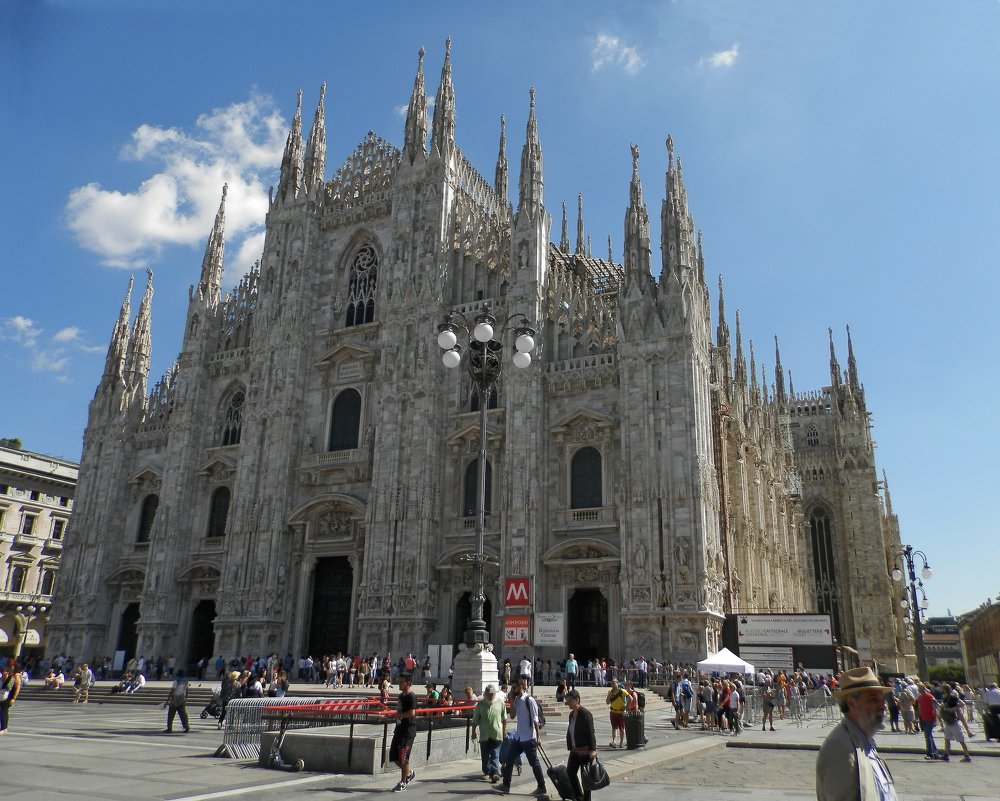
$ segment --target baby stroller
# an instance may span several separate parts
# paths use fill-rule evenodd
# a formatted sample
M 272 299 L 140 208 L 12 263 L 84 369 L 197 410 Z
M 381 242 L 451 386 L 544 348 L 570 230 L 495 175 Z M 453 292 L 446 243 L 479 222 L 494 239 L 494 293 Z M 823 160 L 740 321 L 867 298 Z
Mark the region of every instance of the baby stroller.
M 222 711 L 222 702 L 221 691 L 215 691 L 210 701 L 202 711 L 200 714 L 200 719 L 205 719 L 210 716 L 218 719 Z

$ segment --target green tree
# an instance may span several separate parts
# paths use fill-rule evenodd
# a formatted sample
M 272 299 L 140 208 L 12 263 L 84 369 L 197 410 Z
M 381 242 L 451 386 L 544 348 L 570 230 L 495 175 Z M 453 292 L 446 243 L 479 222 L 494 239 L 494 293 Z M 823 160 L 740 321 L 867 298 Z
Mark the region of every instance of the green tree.
M 964 665 L 958 663 L 949 663 L 930 666 L 928 671 L 930 680 L 935 682 L 948 681 L 956 681 L 964 684 L 966 678 Z
M 23 446 L 22 440 L 16 436 L 12 438 L 0 438 L 0 446 L 16 450 L 21 450 Z

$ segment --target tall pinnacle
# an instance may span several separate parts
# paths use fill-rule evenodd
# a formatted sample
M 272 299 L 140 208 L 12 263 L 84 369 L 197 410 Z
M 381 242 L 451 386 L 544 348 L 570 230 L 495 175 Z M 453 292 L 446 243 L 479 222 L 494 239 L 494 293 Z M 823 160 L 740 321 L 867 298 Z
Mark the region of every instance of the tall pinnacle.
M 508 204 L 508 163 L 506 155 L 505 116 L 501 114 L 501 123 L 499 150 L 495 175 L 495 190 L 504 203 L 504 209 Z
M 304 187 L 307 193 L 312 193 L 322 186 L 325 172 L 326 146 L 325 112 L 324 105 L 326 89 L 326 82 L 321 85 L 319 101 L 315 112 L 311 130 L 307 141 L 304 168 Z
M 302 125 L 301 120 L 302 98 L 302 90 L 297 92 L 297 107 L 287 139 L 281 165 L 278 196 L 281 201 L 288 202 L 294 200 L 298 195 L 302 187 L 303 158 L 302 149 Z
M 849 324 L 846 328 L 847 332 L 848 346 L 848 375 L 850 388 L 856 391 L 860 389 L 860 383 L 858 377 L 857 363 L 854 356 L 852 339 Z
M 102 384 L 112 384 L 122 379 L 128 345 L 129 333 L 130 299 L 135 277 L 130 275 L 128 289 L 122 302 L 119 316 L 115 324 L 109 345 L 103 377 Z
M 696 265 L 698 256 L 694 230 L 694 222 L 688 210 L 686 190 L 684 186 L 681 159 L 675 158 L 673 138 L 669 135 L 666 141 L 668 156 L 668 168 L 665 181 L 666 185 L 666 193 L 661 210 L 661 232 L 663 259 L 663 271 L 662 280 L 672 272 L 682 279 L 685 271 Z
M 730 343 L 730 330 L 726 318 L 724 295 L 723 277 L 720 273 L 718 281 L 719 300 L 718 303 L 718 319 L 716 339 L 718 347 L 728 348 Z
M 830 355 L 830 364 L 831 382 L 834 387 L 838 387 L 841 381 L 840 376 L 841 372 L 835 351 L 832 334 L 832 328 L 828 328 Z
M 760 387 L 758 383 L 756 367 L 754 346 L 752 340 L 749 341 L 750 365 L 749 371 L 751 396 L 756 403 L 760 404 Z
M 151 303 L 153 295 L 153 270 L 147 267 L 147 285 L 133 325 L 126 358 L 126 382 L 131 390 L 144 399 L 146 392 L 146 380 L 148 375 L 151 352 Z
M 535 113 L 535 91 L 533 86 L 530 90 L 530 105 L 526 131 L 526 140 L 522 150 L 520 166 L 518 216 L 526 214 L 530 219 L 543 211 L 543 159 Z
M 208 239 L 201 269 L 201 275 L 198 287 L 199 296 L 208 307 L 215 307 L 219 299 L 224 266 L 224 240 L 225 206 L 228 188 L 228 184 L 224 184 L 222 192 L 222 196 L 213 227 Z
M 451 40 L 449 36 L 446 40 L 446 53 L 438 89 L 436 96 L 433 118 L 432 143 L 432 151 L 446 157 L 454 149 L 455 117 L 455 94 L 452 82 L 452 71 L 450 58 L 451 50 Z
M 583 197 L 583 193 L 578 193 L 578 209 L 577 232 L 575 254 L 585 254 L 584 239 Z
M 609 233 L 608 238 L 608 262 L 609 264 L 613 263 L 613 254 L 612 241 L 612 237 Z
M 561 231 L 560 250 L 565 254 L 569 253 L 568 227 L 567 212 L 567 205 L 565 199 L 562 202 L 562 216 Z
M 630 202 L 625 214 L 624 229 L 624 263 L 626 275 L 635 274 L 650 275 L 650 238 L 648 212 L 644 201 L 641 181 L 638 173 L 639 147 L 633 144 L 631 148 L 632 162 L 632 171 L 629 194 Z
M 780 404 L 785 404 L 786 398 L 784 380 L 784 372 L 782 366 L 778 341 L 778 337 L 774 336 L 775 346 L 775 373 L 776 391 L 777 399 Z
M 735 330 L 736 344 L 736 351 L 734 369 L 734 379 L 741 385 L 745 386 L 747 378 L 747 369 L 742 345 L 741 322 L 741 318 L 739 309 L 737 309 L 735 318 L 736 332 Z
M 418 67 L 409 103 L 404 131 L 404 152 L 410 164 L 413 163 L 418 153 L 425 153 L 428 127 L 427 114 L 427 100 L 423 70 L 423 60 L 426 50 L 421 46 L 418 56 Z

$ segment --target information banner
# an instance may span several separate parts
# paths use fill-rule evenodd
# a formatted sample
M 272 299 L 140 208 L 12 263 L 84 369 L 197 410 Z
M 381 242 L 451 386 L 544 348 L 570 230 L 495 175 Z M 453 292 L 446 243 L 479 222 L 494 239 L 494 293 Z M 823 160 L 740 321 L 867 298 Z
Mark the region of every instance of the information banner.
M 833 645 L 832 630 L 829 615 L 747 615 L 738 615 L 738 640 L 742 656 L 744 645 L 774 645 L 778 644 L 797 645 Z
M 794 669 L 793 652 L 792 647 L 776 646 L 745 646 L 740 648 L 740 658 L 754 665 L 756 670 L 767 668 L 774 670 L 781 670 L 790 671 Z
M 530 645 L 531 623 L 531 615 L 509 615 L 504 617 L 504 645 Z
M 535 634 L 534 645 L 539 647 L 544 646 L 565 646 L 565 614 L 561 612 L 535 613 Z

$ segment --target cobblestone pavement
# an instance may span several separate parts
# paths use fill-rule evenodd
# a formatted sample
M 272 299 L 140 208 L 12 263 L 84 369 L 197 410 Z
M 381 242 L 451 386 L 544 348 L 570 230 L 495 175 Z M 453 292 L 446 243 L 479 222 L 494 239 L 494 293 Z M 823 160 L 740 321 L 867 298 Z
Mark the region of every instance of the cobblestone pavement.
M 686 787 L 718 787 L 781 790 L 798 790 L 810 797 L 815 797 L 814 773 L 817 751 L 727 748 L 706 753 L 697 754 L 653 768 L 634 771 L 627 779 L 632 783 L 646 783 Z M 928 762 L 918 755 L 891 754 L 884 757 L 891 771 L 899 793 L 907 797 L 919 798 L 945 794 L 952 797 L 963 794 L 987 798 L 1000 798 L 1000 759 L 989 757 L 974 758 L 971 763 L 960 763 L 954 753 L 950 762 Z

